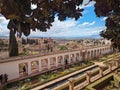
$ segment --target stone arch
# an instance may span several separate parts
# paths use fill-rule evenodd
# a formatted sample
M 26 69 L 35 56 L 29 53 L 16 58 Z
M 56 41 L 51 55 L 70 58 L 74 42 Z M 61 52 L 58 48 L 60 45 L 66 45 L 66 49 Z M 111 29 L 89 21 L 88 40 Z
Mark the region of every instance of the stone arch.
M 58 66 L 61 66 L 62 65 L 63 57 L 62 56 L 58 56 L 57 58 L 58 62 Z
M 96 57 L 96 50 L 94 50 L 94 57 Z
M 64 61 L 65 65 L 68 65 L 69 63 L 69 55 L 65 55 L 64 57 Z
M 87 59 L 88 59 L 92 58 L 90 56 L 90 51 L 87 51 Z
M 77 62 L 80 61 L 80 57 L 79 53 L 76 53 L 76 60 Z
M 100 49 L 100 56 L 102 53 L 102 49 Z
M 20 63 L 19 66 L 19 74 L 20 76 L 24 76 L 28 74 L 28 63 L 26 62 L 24 63 Z
M 91 58 L 92 58 L 94 54 L 93 55 L 93 50 L 91 50 Z
M 41 69 L 43 70 L 47 70 L 48 68 L 48 59 L 42 59 L 41 62 Z
M 56 66 L 56 58 L 55 57 L 51 57 L 50 60 L 50 64 L 51 68 L 57 67 Z
M 39 70 L 39 65 L 38 61 L 32 61 L 31 64 L 31 69 L 32 73 L 38 72 Z
M 99 57 L 99 49 L 97 49 L 97 57 Z

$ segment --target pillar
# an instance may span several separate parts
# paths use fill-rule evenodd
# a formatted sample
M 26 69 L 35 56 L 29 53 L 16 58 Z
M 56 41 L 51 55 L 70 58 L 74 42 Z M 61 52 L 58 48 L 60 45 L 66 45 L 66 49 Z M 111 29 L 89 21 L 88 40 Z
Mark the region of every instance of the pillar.
M 103 75 L 103 69 L 104 67 L 103 66 L 99 66 L 99 74 L 101 78 Z
M 65 65 L 65 59 L 63 54 L 62 58 L 63 56 L 62 65 Z
M 70 78 L 69 80 L 68 78 L 69 84 L 69 90 L 74 90 L 74 80 L 75 82 L 74 78 Z
M 98 57 L 98 49 L 96 49 L 96 57 Z
M 56 55 L 55 59 L 56 57 L 56 67 L 58 67 L 58 57 Z
M 68 60 L 70 64 L 71 62 L 70 57 L 70 53 L 68 56 Z
M 91 59 L 91 51 L 89 51 L 89 59 Z
M 78 61 L 80 61 L 80 53 L 78 53 Z
M 31 74 L 32 73 L 31 68 L 31 62 L 28 62 L 28 66 L 27 70 L 28 74 Z
M 91 72 L 87 72 L 86 75 L 86 79 L 89 84 L 91 82 L 90 77 L 91 79 Z
M 82 57 L 80 53 L 79 56 L 79 61 L 82 61 Z
M 50 69 L 51 68 L 50 63 L 50 58 L 48 58 L 48 69 Z
M 41 64 L 41 60 L 39 60 L 39 71 L 43 70 L 42 69 Z
M 74 55 L 74 64 L 76 61 L 76 52 Z

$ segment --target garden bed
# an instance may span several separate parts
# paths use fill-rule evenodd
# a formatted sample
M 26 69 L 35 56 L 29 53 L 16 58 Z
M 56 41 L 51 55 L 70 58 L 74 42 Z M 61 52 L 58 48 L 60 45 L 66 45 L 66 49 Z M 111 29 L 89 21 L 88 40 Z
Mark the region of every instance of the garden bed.
M 104 77 L 100 79 L 89 85 L 84 89 L 86 90 L 118 90 L 120 81 L 120 74 L 119 76 L 120 72 L 119 70 L 120 70 L 120 69 L 118 69 L 114 72 L 118 71 L 116 72 L 118 73 L 111 73 Z
M 104 87 L 108 85 L 106 84 L 109 84 L 109 81 L 112 80 L 113 80 L 113 74 L 114 73 L 110 74 L 100 79 L 86 87 L 85 90 L 103 90 Z
M 50 71 L 40 75 L 35 76 L 22 80 L 11 83 L 10 83 L 6 86 L 5 86 L 4 90 L 29 90 L 29 89 L 43 84 L 50 81 L 54 80 L 54 79 L 62 77 L 76 71 L 87 67 L 93 65 L 93 63 L 89 62 L 86 64 L 82 64 L 81 66 L 77 65 L 72 65 L 69 69 L 65 69 L 65 67 L 58 70 L 52 71 L 50 73 Z

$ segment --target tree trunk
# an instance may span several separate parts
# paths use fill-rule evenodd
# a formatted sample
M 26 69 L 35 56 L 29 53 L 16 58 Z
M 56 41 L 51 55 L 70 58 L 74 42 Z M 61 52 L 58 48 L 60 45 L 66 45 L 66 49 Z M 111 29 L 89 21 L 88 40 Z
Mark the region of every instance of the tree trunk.
M 16 39 L 15 34 L 13 30 L 10 30 L 9 43 L 9 55 L 10 57 L 14 56 L 18 56 L 18 45 Z

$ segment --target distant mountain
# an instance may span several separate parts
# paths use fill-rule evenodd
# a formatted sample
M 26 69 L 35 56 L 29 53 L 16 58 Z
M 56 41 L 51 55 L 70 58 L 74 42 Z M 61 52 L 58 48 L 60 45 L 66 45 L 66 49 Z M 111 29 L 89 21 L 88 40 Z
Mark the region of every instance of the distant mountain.
M 72 37 L 44 37 L 42 38 L 47 38 L 60 39 L 66 39 L 73 40 L 86 39 L 101 39 L 102 37 L 98 35 L 92 35 L 90 36 L 84 36 Z M 27 38 L 41 38 L 43 37 L 37 36 L 30 36 Z M 0 38 L 10 38 L 7 36 L 0 36 Z M 24 35 L 23 37 L 25 37 Z
M 4 39 L 5 38 L 6 39 L 10 37 L 7 36 L 0 36 L 0 38 Z

